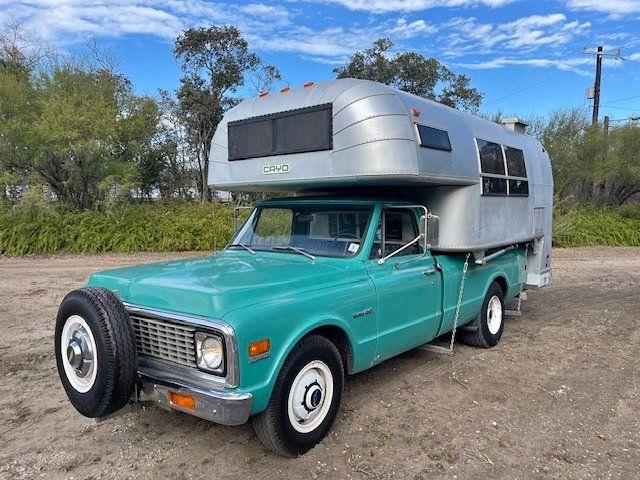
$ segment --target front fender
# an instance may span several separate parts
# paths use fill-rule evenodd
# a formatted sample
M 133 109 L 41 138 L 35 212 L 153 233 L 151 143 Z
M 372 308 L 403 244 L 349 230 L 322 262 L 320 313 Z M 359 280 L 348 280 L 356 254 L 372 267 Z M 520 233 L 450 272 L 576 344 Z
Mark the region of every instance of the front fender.
M 290 352 L 301 339 L 310 332 L 321 327 L 337 327 L 346 334 L 353 356 L 353 371 L 360 371 L 370 366 L 375 352 L 377 333 L 377 324 L 374 308 L 371 315 L 354 317 L 354 313 L 366 310 L 375 305 L 375 293 L 369 279 L 367 278 L 339 288 L 329 288 L 306 294 L 303 301 L 293 296 L 280 297 L 259 306 L 251 306 L 231 313 L 223 319 L 233 325 L 237 335 L 239 355 L 240 380 L 239 389 L 253 394 L 252 414 L 259 413 L 265 409 L 281 368 Z M 249 344 L 265 338 L 270 340 L 271 347 L 267 357 L 253 362 L 248 354 Z

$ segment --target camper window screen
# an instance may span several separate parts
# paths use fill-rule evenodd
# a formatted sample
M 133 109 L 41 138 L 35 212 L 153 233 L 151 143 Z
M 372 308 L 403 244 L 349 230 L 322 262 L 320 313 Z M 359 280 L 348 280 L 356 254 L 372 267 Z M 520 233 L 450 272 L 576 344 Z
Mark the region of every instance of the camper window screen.
M 502 149 L 501 145 L 491 142 L 479 139 L 476 139 L 477 143 L 480 159 L 482 173 L 491 174 L 505 175 L 505 170 Z
M 229 122 L 228 127 L 228 148 L 230 161 L 269 156 L 327 150 L 332 149 L 332 105 L 321 105 L 296 110 L 267 115 L 256 118 Z
M 417 124 L 417 128 L 419 133 L 421 146 L 441 150 L 450 151 L 452 150 L 448 134 L 446 131 L 430 127 L 423 125 Z

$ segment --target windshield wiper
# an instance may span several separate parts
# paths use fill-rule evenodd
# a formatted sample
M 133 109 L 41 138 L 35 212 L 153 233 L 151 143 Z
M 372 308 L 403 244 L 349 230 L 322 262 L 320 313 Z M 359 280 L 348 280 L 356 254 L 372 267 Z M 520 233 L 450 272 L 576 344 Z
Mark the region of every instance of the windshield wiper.
M 257 252 L 246 245 L 241 243 L 235 243 L 233 244 L 227 245 L 227 248 L 232 247 L 240 247 L 246 250 L 252 254 L 255 255 L 256 253 Z
M 313 260 L 317 257 L 307 252 L 303 249 L 298 247 L 290 246 L 273 246 L 275 247 L 271 247 L 275 250 L 287 250 L 292 251 L 305 256 Z

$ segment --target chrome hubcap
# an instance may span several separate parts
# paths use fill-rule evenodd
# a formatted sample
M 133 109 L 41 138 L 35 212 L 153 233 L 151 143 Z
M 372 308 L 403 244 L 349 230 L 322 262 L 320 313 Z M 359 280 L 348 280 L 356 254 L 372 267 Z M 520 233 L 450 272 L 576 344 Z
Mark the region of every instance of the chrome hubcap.
M 82 378 L 86 377 L 93 362 L 93 347 L 88 340 L 88 335 L 82 326 L 79 329 L 74 331 L 67 347 L 67 358 L 70 364 L 74 369 L 78 377 Z
M 293 428 L 302 433 L 310 432 L 319 426 L 326 417 L 332 402 L 333 394 L 333 378 L 329 368 L 323 361 L 313 361 L 304 367 L 298 374 L 292 384 L 288 399 L 288 415 Z
M 81 317 L 77 315 L 73 315 L 66 320 L 63 328 L 61 338 L 61 353 L 64 370 L 67 378 L 72 387 L 79 392 L 84 393 L 90 390 L 95 382 L 97 371 L 97 352 L 95 340 L 92 332 L 85 320 Z

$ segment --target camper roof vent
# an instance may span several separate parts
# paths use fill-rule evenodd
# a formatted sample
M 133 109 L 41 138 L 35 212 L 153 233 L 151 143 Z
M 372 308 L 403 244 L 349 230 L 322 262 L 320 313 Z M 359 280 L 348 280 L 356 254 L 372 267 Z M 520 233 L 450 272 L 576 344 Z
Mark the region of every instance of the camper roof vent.
M 524 134 L 526 129 L 529 125 L 529 123 L 516 117 L 512 117 L 514 118 L 509 118 L 502 120 L 502 124 L 509 130 L 519 133 Z

